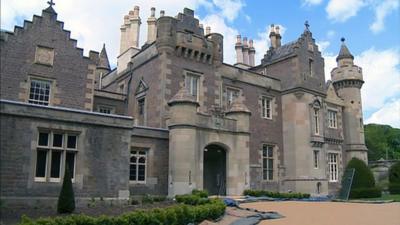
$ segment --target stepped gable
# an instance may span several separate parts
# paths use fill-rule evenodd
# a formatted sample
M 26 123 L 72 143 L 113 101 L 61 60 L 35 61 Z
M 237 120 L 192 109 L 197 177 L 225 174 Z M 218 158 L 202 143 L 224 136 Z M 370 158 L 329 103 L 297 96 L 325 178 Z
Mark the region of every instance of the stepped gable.
M 64 29 L 64 22 L 57 20 L 57 13 L 51 5 L 43 10 L 41 16 L 33 15 L 32 21 L 24 20 L 23 26 L 14 25 L 14 31 L 1 30 L 1 35 L 0 40 L 5 42 L 12 38 L 16 36 L 21 35 L 28 31 L 33 27 L 41 24 L 44 19 L 48 19 L 58 27 L 60 28 L 65 35 L 67 39 L 71 44 L 71 47 L 75 48 L 78 51 L 82 58 L 89 59 L 93 60 L 93 58 L 88 56 L 84 56 L 84 49 L 77 46 L 77 40 L 71 37 L 71 31 Z M 90 51 L 92 55 L 98 54 L 98 52 Z

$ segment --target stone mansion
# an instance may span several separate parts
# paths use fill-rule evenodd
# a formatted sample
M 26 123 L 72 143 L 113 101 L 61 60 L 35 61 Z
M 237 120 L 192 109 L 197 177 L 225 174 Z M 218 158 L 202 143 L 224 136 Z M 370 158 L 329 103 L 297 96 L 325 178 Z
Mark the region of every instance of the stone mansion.
M 16 26 L 13 32 L 1 30 L 1 88 L 0 113 L 1 117 L 0 186 L 1 199 L 10 203 L 57 199 L 66 167 L 72 172 L 75 195 L 78 199 L 97 197 L 125 199 L 133 195 L 149 194 L 170 196 L 187 193 L 194 189 L 206 189 L 213 195 L 240 195 L 246 189 L 261 189 L 284 192 L 293 191 L 320 195 L 335 194 L 338 190 L 346 162 L 354 156 L 367 161 L 367 149 L 365 145 L 360 90 L 364 82 L 361 68 L 353 64 L 354 58 L 342 39 L 336 67 L 330 72 L 331 80 L 325 83 L 324 60 L 307 23 L 303 33 L 294 41 L 283 44 L 278 26 L 271 25 L 269 36 L 271 45 L 260 62 L 255 62 L 255 49 L 252 41 L 238 35 L 235 45 L 237 62 L 233 65 L 224 63 L 222 35 L 202 26 L 192 10 L 186 8 L 174 18 L 161 11 L 157 19 L 155 9 L 151 7 L 151 15 L 147 20 L 147 41 L 139 46 L 141 20 L 138 7 L 134 7 L 123 19 L 117 68 L 111 68 L 104 45 L 100 53 L 91 50 L 87 57 L 57 18 L 56 10 L 51 5 L 30 21 L 24 21 L 23 27 Z

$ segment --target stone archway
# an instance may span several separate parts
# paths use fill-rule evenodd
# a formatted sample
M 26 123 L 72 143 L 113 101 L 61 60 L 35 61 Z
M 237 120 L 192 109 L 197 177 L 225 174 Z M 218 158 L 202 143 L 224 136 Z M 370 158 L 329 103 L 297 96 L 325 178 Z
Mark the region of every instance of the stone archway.
M 220 146 L 221 145 L 211 144 L 204 147 L 203 170 L 203 189 L 208 191 L 209 195 L 226 195 L 226 178 L 227 170 L 226 172 L 227 158 L 227 153 L 226 149 Z

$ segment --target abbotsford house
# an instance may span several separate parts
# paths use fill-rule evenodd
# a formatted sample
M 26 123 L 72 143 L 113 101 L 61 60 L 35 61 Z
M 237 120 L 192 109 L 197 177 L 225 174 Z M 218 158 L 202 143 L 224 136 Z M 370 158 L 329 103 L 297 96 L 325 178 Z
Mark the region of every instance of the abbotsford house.
M 109 199 L 126 199 L 131 196 L 144 194 L 172 196 L 187 193 L 194 189 L 204 189 L 213 195 L 241 195 L 245 189 L 261 189 L 284 192 L 303 192 L 315 195 L 337 194 L 346 162 L 354 156 L 367 162 L 367 149 L 365 145 L 360 90 L 364 82 L 361 68 L 353 63 L 353 57 L 343 39 L 336 60 L 338 65 L 331 72 L 331 81 L 325 82 L 324 60 L 307 23 L 297 40 L 282 44 L 279 26 L 271 25 L 269 36 L 271 46 L 260 62 L 255 62 L 255 49 L 252 40 L 238 35 L 235 45 L 237 62 L 233 65 L 224 63 L 223 36 L 200 24 L 193 11 L 187 8 L 173 17 L 165 15 L 164 10 L 156 17 L 155 8 L 151 8 L 151 15 L 147 20 L 147 41 L 139 46 L 141 20 L 137 6 L 121 19 L 120 36 L 120 50 L 116 68 L 111 68 L 104 45 L 100 52 L 91 51 L 85 57 L 76 40 L 70 38 L 70 31 L 64 30 L 64 22 L 58 21 L 55 8 L 51 5 L 42 11 L 41 16 L 34 15 L 32 21 L 24 21 L 23 26 L 16 26 L 12 32 L 2 30 L 0 43 L 1 51 L 1 149 L 0 154 L 1 200 L 10 204 L 19 204 L 44 200 L 56 200 L 60 190 L 64 173 L 67 167 L 71 172 L 76 199 L 102 198 Z

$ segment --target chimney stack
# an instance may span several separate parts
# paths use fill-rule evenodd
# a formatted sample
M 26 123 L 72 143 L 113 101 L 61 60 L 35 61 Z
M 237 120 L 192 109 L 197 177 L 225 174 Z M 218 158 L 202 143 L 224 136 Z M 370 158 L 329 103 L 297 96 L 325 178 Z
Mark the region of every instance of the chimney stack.
M 276 41 L 276 46 L 279 47 L 281 46 L 281 41 L 280 28 L 279 26 L 275 26 Z
M 244 37 L 243 40 L 243 47 L 242 51 L 243 55 L 243 64 L 248 65 L 249 65 L 249 45 L 248 47 L 247 37 Z
M 210 26 L 207 26 L 206 29 L 206 35 L 209 35 L 211 33 L 211 29 Z
M 236 63 L 241 64 L 243 63 L 243 53 L 242 51 L 243 47 L 241 39 L 241 35 L 237 35 L 237 38 L 235 46 L 236 55 L 236 59 L 237 59 Z
M 249 53 L 248 51 L 249 57 L 249 65 L 251 66 L 255 66 L 255 49 L 253 45 L 253 41 L 251 38 L 249 41 Z
M 276 36 L 274 24 L 271 24 L 269 36 L 271 44 L 272 49 L 273 48 L 277 48 L 277 45 Z
M 120 53 L 124 52 L 128 49 L 132 47 L 138 48 L 139 46 L 139 36 L 141 20 L 139 16 L 139 7 L 135 6 L 133 11 L 131 10 L 128 15 L 124 16 L 124 23 L 121 27 L 121 32 L 120 49 Z
M 148 27 L 147 44 L 150 44 L 156 40 L 157 28 L 156 21 L 157 21 L 155 17 L 155 10 L 156 10 L 153 6 L 151 9 L 151 14 L 147 21 Z

